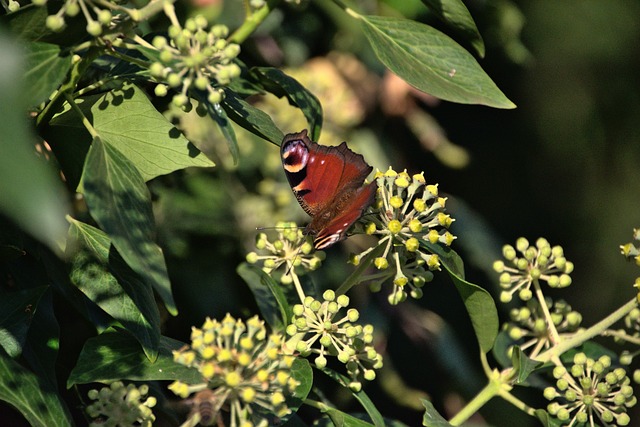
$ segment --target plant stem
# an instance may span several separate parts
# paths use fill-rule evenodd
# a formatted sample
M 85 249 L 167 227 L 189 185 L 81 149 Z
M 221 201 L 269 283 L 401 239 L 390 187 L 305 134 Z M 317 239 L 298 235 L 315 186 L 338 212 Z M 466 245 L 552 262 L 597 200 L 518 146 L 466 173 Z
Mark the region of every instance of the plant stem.
M 495 372 L 492 373 L 488 384 L 459 412 L 455 416 L 449 420 L 449 423 L 454 426 L 459 426 L 467 420 L 491 399 L 496 396 L 501 395 L 510 390 L 512 387 L 505 382 L 506 377 Z
M 269 14 L 282 0 L 268 0 L 266 4 L 249 15 L 247 17 L 241 26 L 229 36 L 228 41 L 235 43 L 240 44 L 246 40 L 266 18 Z
M 547 326 L 548 331 L 549 329 L 551 342 L 554 346 L 560 342 L 560 337 L 551 317 L 548 306 L 538 280 L 534 278 L 533 284 L 535 291 L 536 297 L 544 314 L 545 319 Z
M 348 277 L 336 291 L 336 295 L 341 295 L 346 293 L 354 286 L 359 282 L 359 280 L 366 269 L 372 264 L 374 259 L 382 252 L 385 246 L 379 244 L 370 252 L 369 252 L 359 264 L 355 271 Z
M 71 109 L 75 111 L 81 118 L 82 123 L 90 134 L 94 139 L 100 136 L 97 131 L 78 106 L 72 96 L 68 93 L 64 93 L 64 97 L 71 107 Z
M 569 338 L 561 341 L 556 345 L 540 355 L 534 360 L 546 362 L 562 354 L 570 349 L 577 347 L 588 340 L 601 334 L 617 321 L 621 319 L 633 309 L 638 306 L 638 301 L 635 297 L 605 318 L 584 331 L 577 333 Z

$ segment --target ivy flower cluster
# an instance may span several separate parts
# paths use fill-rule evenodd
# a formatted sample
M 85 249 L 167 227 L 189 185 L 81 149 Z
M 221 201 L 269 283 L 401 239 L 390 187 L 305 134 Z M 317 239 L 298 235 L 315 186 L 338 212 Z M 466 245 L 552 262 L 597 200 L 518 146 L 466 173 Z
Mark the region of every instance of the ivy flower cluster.
M 411 176 L 405 171 L 398 173 L 391 168 L 384 173 L 377 171 L 378 197 L 377 207 L 379 214 L 365 228 L 367 234 L 381 236 L 378 245 L 352 257 L 352 262 L 357 265 L 362 258 L 377 248 L 381 248 L 381 254 L 372 261 L 379 272 L 365 277 L 373 291 L 379 291 L 384 283 L 389 279 L 393 279 L 393 289 L 388 299 L 391 304 L 395 305 L 405 300 L 409 294 L 412 298 L 421 298 L 423 293 L 421 288 L 434 277 L 432 271 L 440 269 L 440 261 L 438 256 L 429 250 L 429 245 L 439 245 L 450 246 L 456 237 L 447 230 L 454 220 L 445 212 L 446 198 L 439 196 L 437 185 L 427 185 L 422 173 Z
M 338 314 L 349 306 L 349 298 L 345 295 L 336 296 L 334 290 L 328 290 L 323 293 L 322 301 L 317 300 L 310 296 L 305 297 L 303 304 L 298 304 L 293 307 L 293 317 L 291 323 L 286 330 L 287 334 L 293 337 L 287 345 L 295 345 L 295 349 L 303 356 L 318 354 L 313 363 L 321 369 L 327 366 L 327 356 L 335 357 L 346 366 L 349 375 L 351 379 L 349 386 L 353 391 L 359 391 L 362 385 L 358 378 L 362 377 L 369 382 L 376 377 L 375 369 L 382 368 L 382 357 L 372 345 L 373 339 L 373 326 L 355 324 L 359 318 L 359 312 L 353 308 L 346 310 L 346 315 L 342 316 Z
M 505 303 L 511 301 L 515 292 L 522 301 L 527 301 L 533 297 L 532 284 L 537 288 L 540 281 L 545 281 L 551 288 L 563 288 L 571 285 L 571 279 L 569 275 L 574 269 L 573 263 L 566 260 L 562 247 L 558 246 L 551 247 L 548 241 L 540 237 L 533 246 L 524 238 L 519 238 L 516 243 L 516 247 L 509 245 L 503 246 L 503 255 L 505 259 L 494 262 L 493 267 L 496 272 L 500 273 L 499 281 L 502 289 L 500 300 Z
M 174 352 L 174 359 L 177 363 L 196 368 L 202 376 L 202 382 L 195 384 L 187 384 L 177 380 L 169 385 L 169 389 L 182 398 L 207 390 L 211 391 L 209 399 L 215 402 L 218 408 L 229 408 L 231 425 L 246 426 L 261 425 L 264 418 L 259 414 L 266 412 L 282 417 L 291 412 L 287 405 L 286 397 L 294 392 L 300 383 L 291 376 L 291 367 L 295 359 L 294 355 L 285 355 L 282 350 L 283 340 L 280 334 L 267 335 L 265 324 L 255 316 L 244 322 L 227 314 L 221 322 L 207 318 L 202 328 L 192 328 L 191 345 Z M 193 411 L 191 417 L 200 416 L 199 411 Z
M 88 34 L 95 37 L 99 36 L 103 33 L 104 29 L 109 27 L 114 17 L 114 11 L 119 11 L 124 10 L 116 1 L 102 0 L 64 0 L 55 14 L 47 16 L 45 24 L 51 31 L 60 32 L 65 28 L 66 24 L 65 18 L 73 18 L 81 12 L 86 22 L 86 30 Z M 46 6 L 49 0 L 32 0 L 32 3 L 37 6 Z
M 550 320 L 554 326 L 559 338 L 567 337 L 575 333 L 580 327 L 582 320 L 581 314 L 575 311 L 563 300 L 554 301 L 549 297 L 545 297 L 543 308 L 537 299 L 528 300 L 525 306 L 514 308 L 509 312 L 511 321 L 505 324 L 505 328 L 510 338 L 516 341 L 524 340 L 519 346 L 530 358 L 534 358 L 542 352 L 553 346 L 555 338 L 550 335 L 551 328 L 548 327 L 548 321 L 544 311 L 549 311 Z
M 199 92 L 206 92 L 206 100 L 212 104 L 219 104 L 225 95 L 222 86 L 226 86 L 241 73 L 240 67 L 233 62 L 240 52 L 240 46 L 225 39 L 228 35 L 228 28 L 223 25 L 215 25 L 207 30 L 208 23 L 205 17 L 201 15 L 186 20 L 184 28 L 174 16 L 167 14 L 172 21 L 168 31 L 168 38 L 163 36 L 156 36 L 152 42 L 154 48 L 159 52 L 158 60 L 150 66 L 150 73 L 158 81 L 163 83 L 156 86 L 155 95 L 164 96 L 169 92 L 167 86 L 178 92 L 173 98 L 174 105 L 185 107 L 190 103 L 188 93 L 193 94 Z
M 572 366 L 568 370 L 563 366 L 556 366 L 553 371 L 553 375 L 556 380 L 555 386 L 547 387 L 544 391 L 545 398 L 552 401 L 547 407 L 549 413 L 563 423 L 570 426 L 579 425 L 587 425 L 592 427 L 598 425 L 608 425 L 627 426 L 631 420 L 626 410 L 637 403 L 630 381 L 624 368 L 613 368 L 610 356 L 602 356 L 596 360 L 589 358 L 583 353 L 577 353 L 574 357 Z
M 133 383 L 126 386 L 121 382 L 117 381 L 99 390 L 93 389 L 88 392 L 88 396 L 93 402 L 87 406 L 86 411 L 89 416 L 94 420 L 89 427 L 108 426 L 129 426 L 138 425 L 142 427 L 151 427 L 156 418 L 151 409 L 155 406 L 157 402 L 156 398 L 152 396 L 147 396 L 150 388 L 146 385 L 142 385 L 137 388 Z
M 301 273 L 318 269 L 325 257 L 325 253 L 321 251 L 314 251 L 314 248 L 311 237 L 303 235 L 302 228 L 291 222 L 278 222 L 275 227 L 279 230 L 275 240 L 270 241 L 265 233 L 259 233 L 256 238 L 256 248 L 265 254 L 261 255 L 255 252 L 250 252 L 245 259 L 251 264 L 262 263 L 263 269 L 269 275 L 283 265 L 286 267 L 286 271 L 280 276 L 280 281 L 284 284 L 288 284 L 292 282 L 290 267 L 296 268 L 296 273 Z

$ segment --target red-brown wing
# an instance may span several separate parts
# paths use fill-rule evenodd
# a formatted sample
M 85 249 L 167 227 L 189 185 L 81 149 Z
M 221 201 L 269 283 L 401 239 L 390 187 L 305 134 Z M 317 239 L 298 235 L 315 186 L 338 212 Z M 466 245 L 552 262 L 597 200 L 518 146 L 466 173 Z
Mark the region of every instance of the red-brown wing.
M 377 186 L 375 181 L 363 187 L 359 188 L 347 207 L 332 218 L 325 224 L 314 224 L 314 220 L 308 227 L 319 227 L 314 238 L 314 245 L 317 250 L 324 249 L 346 238 L 346 233 L 349 229 L 362 215 L 367 208 L 374 202 Z
M 300 133 L 287 135 L 283 141 L 281 148 L 281 153 L 284 169 L 293 191 L 303 209 L 312 217 L 325 209 L 343 191 L 360 187 L 372 169 L 364 160 L 363 156 L 353 152 L 347 147 L 345 142 L 336 147 L 319 145 L 309 139 L 305 130 Z

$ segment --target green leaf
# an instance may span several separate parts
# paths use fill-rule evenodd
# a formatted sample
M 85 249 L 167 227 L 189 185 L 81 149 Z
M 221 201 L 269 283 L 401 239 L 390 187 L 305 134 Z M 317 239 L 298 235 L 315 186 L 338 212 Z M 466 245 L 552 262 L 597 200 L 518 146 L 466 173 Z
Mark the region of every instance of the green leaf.
M 449 274 L 463 300 L 475 331 L 481 350 L 486 353 L 491 350 L 497 335 L 499 320 L 496 306 L 490 294 L 484 289 L 479 286 L 469 282 L 464 279 L 464 266 L 460 257 L 452 249 L 428 243 L 422 243 L 430 252 L 438 255 L 441 263 Z
M 313 141 L 319 140 L 323 119 L 322 107 L 318 99 L 301 84 L 296 80 L 278 69 L 269 67 L 254 67 L 250 71 L 259 81 L 262 86 L 269 92 L 279 97 L 286 97 L 291 105 L 298 107 L 302 112 L 306 118 L 308 123 L 310 136 Z
M 264 139 L 272 142 L 277 145 L 281 144 L 284 134 L 275 124 L 269 115 L 258 109 L 237 96 L 236 94 L 230 91 L 226 91 L 225 97 L 222 103 L 223 107 L 230 119 L 245 129 Z
M 242 263 L 237 267 L 237 272 L 248 285 L 255 298 L 257 304 L 263 318 L 271 327 L 274 331 L 282 331 L 288 324 L 293 315 L 292 309 L 288 302 L 286 297 L 278 283 L 260 268 L 246 263 Z
M 58 354 L 60 329 L 53 307 L 53 294 L 52 290 L 49 286 L 36 306 L 32 308 L 33 319 L 31 325 L 23 351 L 23 355 L 29 364 L 34 373 L 44 380 L 48 381 L 48 385 L 53 389 L 57 389 L 56 362 Z
M 356 15 L 361 22 L 365 34 L 378 58 L 392 71 L 417 89 L 444 100 L 466 104 L 481 104 L 498 108 L 516 108 L 514 104 L 505 96 L 479 65 L 472 55 L 450 38 L 436 29 L 408 19 L 392 17 Z
M 431 402 L 425 399 L 421 399 L 422 404 L 425 406 L 425 412 L 423 416 L 423 421 L 422 425 L 428 427 L 451 427 L 451 424 L 444 418 L 440 415 Z
M 76 103 L 101 137 L 122 153 L 138 170 L 144 181 L 188 167 L 210 167 L 215 165 L 181 134 L 163 115 L 158 112 L 143 92 L 134 85 L 127 84 L 121 89 L 114 90 L 101 95 L 94 95 L 76 99 Z M 47 137 L 52 140 L 52 146 L 57 155 L 59 149 L 65 155 L 75 158 L 74 169 L 80 165 L 77 159 L 82 159 L 91 139 L 85 129 L 80 117 L 67 104 L 63 112 L 53 118 Z
M 4 290 L 0 291 L 0 345 L 9 356 L 14 357 L 19 356 L 22 352 L 33 317 L 33 312 L 36 308 L 41 297 L 48 288 L 48 286 L 9 292 Z
M 322 411 L 327 414 L 333 423 L 337 427 L 370 427 L 374 425 L 346 413 L 334 408 L 328 407 Z
M 209 114 L 214 120 L 218 126 L 227 143 L 235 165 L 237 164 L 239 159 L 239 150 L 236 135 L 228 116 L 220 105 L 221 104 L 212 104 L 205 100 L 203 103 L 207 106 L 207 110 Z
M 48 99 L 51 94 L 58 88 L 63 81 L 71 67 L 71 56 L 67 55 L 61 56 L 62 49 L 57 45 L 35 42 L 26 44 L 26 70 L 23 76 L 26 90 L 24 94 L 25 100 L 29 107 L 35 106 Z
M 536 361 L 526 356 L 522 351 L 519 346 L 514 346 L 512 356 L 512 366 L 516 369 L 517 375 L 516 380 L 516 384 L 522 384 L 526 381 L 530 374 L 543 365 L 543 362 Z
M 535 415 L 541 422 L 544 427 L 559 427 L 566 424 L 563 422 L 554 417 L 552 417 L 549 413 L 542 409 L 535 409 Z
M 20 66 L 23 59 L 18 48 L 3 36 L 0 36 L 0 62 L 3 70 L 0 74 L 0 117 L 2 117 L 2 131 L 0 135 L 0 207 L 0 213 L 8 218 L 28 233 L 54 250 L 58 250 L 57 242 L 63 241 L 67 226 L 63 220 L 67 209 L 66 198 L 62 184 L 50 164 L 35 154 L 35 136 L 30 132 L 25 113 L 27 106 L 21 78 L 25 70 Z
M 376 427 L 384 427 L 385 423 L 384 419 L 374 404 L 365 392 L 361 390 L 358 392 L 351 392 L 356 399 L 360 403 L 367 413 Z M 320 370 L 346 389 L 349 389 L 350 379 L 347 377 L 337 372 L 327 368 L 325 368 Z
M 196 369 L 187 367 L 173 361 L 172 351 L 180 349 L 185 344 L 167 337 L 161 337 L 157 359 L 152 363 L 145 355 L 135 338 L 123 331 L 116 331 L 109 329 L 98 336 L 87 340 L 81 352 L 75 367 L 70 374 L 66 384 L 68 388 L 76 384 L 84 384 L 94 382 L 108 382 L 123 379 L 135 381 L 178 380 L 191 384 L 202 382 L 202 376 Z
M 313 385 L 313 371 L 308 361 L 302 358 L 296 358 L 291 367 L 291 375 L 293 379 L 299 382 L 299 384 L 294 391 L 293 395 L 287 397 L 287 405 L 291 412 L 291 413 L 283 417 L 278 421 L 278 425 L 285 423 L 291 418 L 292 418 L 304 402 L 308 395 Z
M 155 225 L 151 204 L 151 197 L 142 177 L 134 165 L 120 152 L 108 142 L 96 138 L 93 142 L 86 159 L 83 177 L 85 192 L 85 199 L 92 216 L 111 239 L 111 242 L 128 265 L 148 284 L 156 290 L 170 313 L 175 315 L 177 311 L 173 298 L 165 262 L 161 249 L 153 240 Z
M 111 245 L 111 241 L 105 233 L 85 223 L 70 219 L 71 225 L 69 232 L 70 240 L 80 245 L 82 249 L 73 253 L 71 280 L 85 295 L 121 324 L 137 339 L 147 355 L 152 360 L 156 359 L 160 335 L 160 317 L 151 286 L 143 282 L 139 276 L 129 268 Z
M 485 45 L 473 19 L 467 8 L 461 0 L 421 0 L 436 17 L 446 24 L 456 32 L 466 38 L 471 44 L 480 56 L 484 58 L 485 52 Z
M 22 414 L 32 427 L 67 427 L 73 425 L 73 421 L 61 397 L 40 380 L 35 374 L 29 371 L 8 357 L 4 352 L 0 350 L 0 399 L 8 403 L 15 408 Z

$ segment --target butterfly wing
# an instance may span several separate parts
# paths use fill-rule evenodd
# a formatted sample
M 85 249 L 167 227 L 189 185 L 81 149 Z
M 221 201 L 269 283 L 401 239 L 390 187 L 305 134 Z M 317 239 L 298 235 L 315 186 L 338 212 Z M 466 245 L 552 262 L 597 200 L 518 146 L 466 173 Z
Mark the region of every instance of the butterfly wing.
M 369 184 L 356 190 L 353 196 L 346 199 L 349 203 L 345 209 L 334 211 L 338 213 L 334 216 L 328 216 L 328 221 L 320 214 L 312 219 L 312 222 L 307 226 L 306 231 L 310 234 L 315 235 L 314 242 L 315 249 L 322 250 L 346 238 L 346 233 L 349 229 L 362 215 L 367 208 L 374 202 L 377 187 L 375 181 Z
M 306 129 L 299 133 L 286 135 L 281 146 L 281 154 L 286 175 L 293 191 L 303 209 L 312 217 L 325 210 L 326 206 L 334 202 L 335 197 L 346 190 L 359 188 L 373 168 L 364 161 L 363 156 L 352 152 L 347 146 L 345 142 L 336 147 L 319 145 L 308 138 Z

